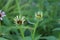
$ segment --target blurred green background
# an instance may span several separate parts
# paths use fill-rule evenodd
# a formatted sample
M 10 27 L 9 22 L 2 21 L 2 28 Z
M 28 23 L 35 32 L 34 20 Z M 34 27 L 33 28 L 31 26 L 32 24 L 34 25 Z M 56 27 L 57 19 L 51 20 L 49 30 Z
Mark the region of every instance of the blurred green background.
M 0 40 L 60 40 L 60 0 L 0 0 L 0 10 L 4 11 L 6 13 L 6 17 L 4 17 L 2 21 L 0 19 L 0 25 L 1 23 L 0 28 Z M 14 23 L 14 19 L 18 14 L 21 18 L 21 16 L 25 16 L 27 20 L 28 20 L 33 23 L 36 23 L 33 25 L 28 24 L 24 25 L 17 25 Z M 34 19 L 36 11 L 37 13 L 38 11 L 41 12 L 42 10 L 43 14 L 43 19 L 42 17 L 43 20 L 40 19 L 38 20 L 36 20 Z M 37 24 L 37 21 L 39 22 Z M 39 21 L 39 20 L 41 20 L 41 21 Z

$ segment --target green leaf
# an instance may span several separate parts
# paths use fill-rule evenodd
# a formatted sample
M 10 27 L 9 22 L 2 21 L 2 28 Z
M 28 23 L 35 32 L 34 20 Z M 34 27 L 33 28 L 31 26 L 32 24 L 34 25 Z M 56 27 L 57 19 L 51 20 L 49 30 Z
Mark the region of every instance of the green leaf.
M 7 39 L 0 37 L 0 40 L 9 40 Z
M 7 17 L 3 17 L 3 23 L 6 25 L 11 25 L 12 24 L 8 18 Z
M 47 40 L 57 40 L 57 38 L 53 36 L 49 36 L 48 35 Z
M 53 36 L 47 36 L 43 37 L 40 37 L 40 39 L 44 39 L 51 40 L 57 40 L 57 38 Z
M 60 31 L 60 28 L 56 28 L 54 29 L 52 30 L 54 31 Z
M 24 38 L 27 40 L 31 40 L 33 39 L 29 36 Z
M 41 35 L 37 36 L 36 35 L 35 40 L 36 40 L 40 39 Z

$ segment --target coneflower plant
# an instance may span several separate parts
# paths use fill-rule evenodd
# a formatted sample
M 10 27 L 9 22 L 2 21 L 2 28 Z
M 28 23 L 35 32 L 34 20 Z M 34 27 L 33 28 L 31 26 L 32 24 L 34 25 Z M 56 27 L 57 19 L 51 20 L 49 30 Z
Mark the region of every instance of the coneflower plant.
M 0 40 L 60 40 L 60 35 L 59 37 L 60 33 L 60 0 L 0 0 Z

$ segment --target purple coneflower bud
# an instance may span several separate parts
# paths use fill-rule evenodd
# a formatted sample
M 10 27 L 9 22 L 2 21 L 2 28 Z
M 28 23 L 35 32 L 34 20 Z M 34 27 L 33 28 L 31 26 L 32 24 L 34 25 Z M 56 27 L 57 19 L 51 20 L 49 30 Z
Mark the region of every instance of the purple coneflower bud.
M 4 13 L 1 9 L 0 12 L 0 20 L 3 20 L 3 17 L 6 16 L 5 13 L 5 11 Z

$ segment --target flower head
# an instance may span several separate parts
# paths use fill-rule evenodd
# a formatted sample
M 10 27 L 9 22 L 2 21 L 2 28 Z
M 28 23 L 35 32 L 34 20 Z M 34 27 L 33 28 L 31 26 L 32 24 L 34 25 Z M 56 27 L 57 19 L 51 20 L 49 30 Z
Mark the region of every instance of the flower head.
M 16 16 L 14 20 L 16 24 L 24 24 L 25 20 L 25 16 L 22 16 L 20 19 L 19 16 Z
M 40 19 L 43 17 L 43 13 L 38 11 L 39 12 L 35 13 L 35 18 Z
M 5 11 L 4 13 L 1 9 L 0 12 L 0 20 L 3 20 L 3 17 L 6 16 L 5 13 Z

